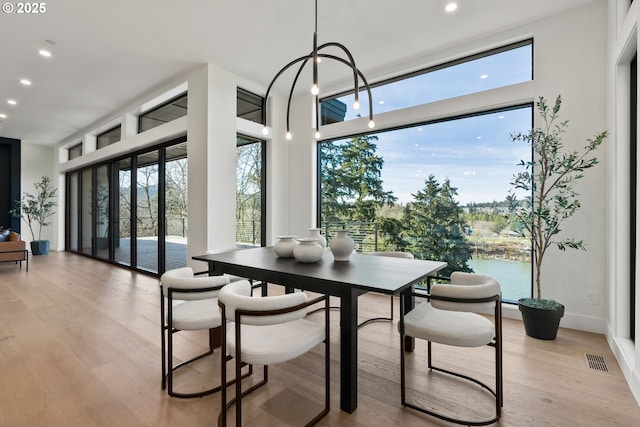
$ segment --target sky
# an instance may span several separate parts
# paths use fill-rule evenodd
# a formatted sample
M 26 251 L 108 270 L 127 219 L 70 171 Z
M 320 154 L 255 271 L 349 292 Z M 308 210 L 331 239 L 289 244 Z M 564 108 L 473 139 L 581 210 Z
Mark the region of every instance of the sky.
M 497 201 L 504 201 L 510 189 L 510 183 L 515 173 L 523 169 L 517 165 L 522 159 L 531 159 L 531 149 L 524 143 L 511 141 L 510 135 L 519 132 L 526 132 L 531 128 L 532 114 L 530 107 L 498 112 L 466 118 L 377 133 L 377 153 L 385 159 L 382 175 L 384 189 L 393 192 L 402 204 L 413 200 L 413 194 L 424 188 L 425 181 L 432 173 L 441 184 L 448 177 L 452 186 L 458 188 L 457 200 L 461 204 Z M 467 62 L 407 79 L 388 85 L 372 88 L 372 97 L 374 101 L 374 114 L 390 111 L 521 82 L 531 80 L 532 61 L 531 46 L 527 45 L 491 56 Z M 347 119 L 357 117 L 358 112 L 352 110 L 353 96 L 346 96 L 339 99 L 348 105 Z M 360 96 L 361 110 L 359 114 L 366 115 L 368 99 L 364 91 Z

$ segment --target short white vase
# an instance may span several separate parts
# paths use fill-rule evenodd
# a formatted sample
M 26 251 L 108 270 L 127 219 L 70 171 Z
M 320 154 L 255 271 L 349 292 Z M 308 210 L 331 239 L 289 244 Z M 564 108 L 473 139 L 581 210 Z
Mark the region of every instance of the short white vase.
M 327 245 L 327 241 L 325 237 L 319 232 L 321 232 L 321 228 L 310 228 L 308 229 L 309 233 L 308 238 L 315 238 L 319 244 L 325 249 Z
M 293 254 L 293 250 L 297 245 L 298 247 L 298 243 L 295 239 L 299 236 L 278 236 L 279 241 L 275 244 L 273 248 L 275 253 L 280 257 L 286 258 L 290 258 L 294 256 Z
M 337 236 L 332 239 L 329 244 L 330 250 L 332 251 L 335 261 L 349 261 L 350 257 L 353 252 L 354 248 L 354 242 L 352 238 L 347 235 L 347 230 L 337 230 Z
M 302 263 L 313 263 L 319 261 L 322 257 L 324 250 L 324 248 L 319 244 L 315 238 L 301 238 L 296 240 L 300 243 L 293 248 L 293 255 L 296 260 Z

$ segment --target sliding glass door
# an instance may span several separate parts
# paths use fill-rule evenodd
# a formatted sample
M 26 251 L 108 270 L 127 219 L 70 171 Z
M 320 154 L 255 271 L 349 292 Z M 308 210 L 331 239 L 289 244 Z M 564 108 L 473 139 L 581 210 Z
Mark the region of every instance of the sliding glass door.
M 159 275 L 168 269 L 186 266 L 187 225 L 187 146 L 186 137 L 176 141 L 105 163 L 88 167 L 67 174 L 67 250 Z

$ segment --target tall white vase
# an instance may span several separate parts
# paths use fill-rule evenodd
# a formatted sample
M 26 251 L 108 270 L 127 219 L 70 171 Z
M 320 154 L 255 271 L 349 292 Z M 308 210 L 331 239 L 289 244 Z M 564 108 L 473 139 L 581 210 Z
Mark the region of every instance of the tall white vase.
M 320 233 L 322 229 L 318 228 L 308 228 L 309 234 L 306 238 L 313 238 L 317 240 L 318 244 L 324 248 L 327 246 L 327 241 L 325 237 Z
M 330 249 L 334 256 L 334 261 L 349 261 L 350 257 L 353 252 L 354 248 L 354 242 L 352 238 L 347 235 L 347 230 L 337 230 L 337 236 L 332 239 L 329 244 Z

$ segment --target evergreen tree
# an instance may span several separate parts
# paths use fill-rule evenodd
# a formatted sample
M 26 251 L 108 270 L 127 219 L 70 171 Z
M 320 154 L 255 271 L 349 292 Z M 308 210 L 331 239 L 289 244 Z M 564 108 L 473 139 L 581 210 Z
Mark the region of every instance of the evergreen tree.
M 376 154 L 376 147 L 377 136 L 363 135 L 351 139 L 348 143 L 340 144 L 334 142 L 322 143 L 321 148 L 321 165 L 322 205 L 323 221 L 333 221 L 374 222 L 377 208 L 386 204 L 393 204 L 397 199 L 391 191 L 384 191 L 381 173 L 384 162 L 383 158 Z
M 444 261 L 449 264 L 440 274 L 447 275 L 454 271 L 472 272 L 466 261 L 472 257 L 472 249 L 464 237 L 464 211 L 453 198 L 457 193 L 457 188 L 451 186 L 449 179 L 446 179 L 442 185 L 431 174 L 426 181 L 424 189 L 413 195 L 414 201 L 407 204 L 404 214 L 404 222 L 408 250 L 412 252 L 417 258 Z

